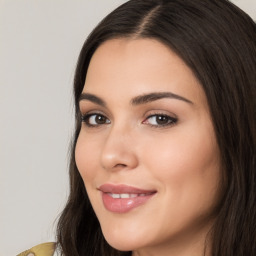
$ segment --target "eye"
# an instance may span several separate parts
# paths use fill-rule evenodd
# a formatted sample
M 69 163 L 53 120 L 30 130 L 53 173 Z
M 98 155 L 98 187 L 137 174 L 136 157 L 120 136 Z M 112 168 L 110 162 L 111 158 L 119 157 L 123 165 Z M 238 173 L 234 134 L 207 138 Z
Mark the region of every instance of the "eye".
M 83 116 L 82 117 L 82 122 L 83 122 L 89 127 L 94 127 L 106 124 L 109 124 L 110 122 L 110 120 L 108 118 L 101 114 L 93 113 L 91 114 L 87 114 Z
M 143 124 L 148 124 L 152 126 L 159 127 L 167 126 L 176 124 L 178 120 L 179 119 L 163 114 L 153 114 L 155 115 L 150 115 L 144 122 L 143 120 Z

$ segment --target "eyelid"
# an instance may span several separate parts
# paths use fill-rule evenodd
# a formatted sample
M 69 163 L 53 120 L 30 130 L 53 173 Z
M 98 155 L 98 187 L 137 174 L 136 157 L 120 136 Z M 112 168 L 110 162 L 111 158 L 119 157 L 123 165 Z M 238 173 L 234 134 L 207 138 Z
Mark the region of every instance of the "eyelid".
M 85 124 L 88 128 L 97 128 L 101 126 L 106 125 L 110 123 L 110 119 L 103 113 L 98 111 L 89 111 L 83 114 L 81 112 L 81 122 Z M 95 115 L 96 116 L 101 116 L 105 118 L 107 120 L 109 120 L 105 123 L 99 124 L 91 124 L 88 122 L 91 117 Z
M 148 118 L 152 116 L 158 115 L 169 116 L 169 117 L 178 119 L 178 116 L 172 112 L 166 110 L 158 109 L 152 109 L 152 110 L 145 112 L 143 116 L 145 120 L 147 118 Z
M 177 124 L 178 120 L 178 118 L 175 114 L 171 113 L 166 113 L 165 111 L 161 111 L 156 110 L 152 111 L 149 111 L 151 112 L 146 114 L 144 120 L 143 118 L 142 124 L 150 125 L 151 127 L 156 128 L 166 128 Z M 158 116 L 167 117 L 169 120 L 169 122 L 165 124 L 153 124 L 147 123 L 148 120 L 153 117 L 157 117 Z
M 84 115 L 93 113 L 103 115 L 107 117 L 111 118 L 111 113 L 106 107 L 97 105 L 97 104 L 92 103 L 89 101 L 83 100 L 79 102 L 79 110 L 80 116 L 84 116 Z
M 109 113 L 106 113 L 106 110 L 103 108 L 99 106 L 95 106 L 95 104 L 92 104 L 85 102 L 82 103 L 84 104 L 80 104 L 79 107 L 79 112 L 81 117 L 86 115 L 93 114 L 97 114 L 107 116 L 105 117 L 109 116 Z
M 154 128 L 166 128 L 170 126 L 176 125 L 178 121 L 177 115 L 168 111 L 162 110 L 151 110 L 146 112 L 143 116 L 142 120 L 142 124 L 148 125 Z M 92 128 L 98 128 L 104 125 L 110 124 L 111 122 L 111 118 L 109 118 L 107 114 L 106 115 L 103 111 L 97 110 L 91 110 L 84 112 L 80 111 L 81 118 L 81 122 L 83 122 L 87 127 Z M 103 120 L 102 124 L 100 119 L 96 120 L 89 120 L 93 115 L 98 116 L 96 115 L 101 116 L 105 118 L 105 123 Z M 157 119 L 159 117 L 164 117 L 168 118 L 166 120 L 162 119 Z M 157 120 L 153 120 L 154 116 L 156 119 Z

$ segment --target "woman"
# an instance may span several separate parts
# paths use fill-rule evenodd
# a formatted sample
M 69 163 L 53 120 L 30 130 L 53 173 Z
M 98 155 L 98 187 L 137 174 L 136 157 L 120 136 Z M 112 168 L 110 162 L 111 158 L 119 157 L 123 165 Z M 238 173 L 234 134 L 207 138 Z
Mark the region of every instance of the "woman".
M 81 51 L 77 66 L 74 83 L 74 93 L 76 108 L 76 127 L 70 163 L 70 197 L 58 223 L 57 243 L 62 255 L 134 255 L 175 255 L 237 256 L 252 255 L 256 252 L 255 135 L 256 28 L 254 23 L 246 14 L 226 0 L 146 0 L 131 0 L 119 7 L 105 18 L 88 37 Z

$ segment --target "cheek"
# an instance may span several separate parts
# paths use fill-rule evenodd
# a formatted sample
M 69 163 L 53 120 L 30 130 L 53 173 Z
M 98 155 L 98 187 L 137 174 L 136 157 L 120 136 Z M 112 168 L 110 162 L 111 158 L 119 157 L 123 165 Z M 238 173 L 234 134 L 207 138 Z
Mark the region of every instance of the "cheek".
M 176 198 L 177 202 L 181 203 L 183 202 L 187 204 L 190 202 L 193 203 L 200 198 L 200 200 L 212 200 L 216 193 L 219 182 L 220 171 L 218 147 L 215 140 L 214 132 L 208 132 L 213 129 L 192 129 L 195 133 L 187 132 L 182 132 L 173 135 L 169 138 L 164 140 L 152 141 L 153 147 L 146 147 L 143 156 L 147 165 L 145 168 L 151 170 L 152 175 L 164 185 L 164 188 L 169 195 Z
M 220 198 L 218 187 L 220 183 L 219 179 L 220 175 L 218 147 L 215 142 L 214 136 L 210 136 L 208 132 L 204 134 L 199 132 L 190 137 L 190 135 L 182 134 L 174 136 L 167 141 L 163 140 L 154 143 L 154 147 L 144 151 L 144 157 L 147 158 L 145 169 L 151 170 L 151 175 L 153 175 L 153 179 L 158 181 L 161 198 L 160 204 L 158 208 L 162 209 L 160 214 L 157 210 L 160 219 L 164 220 L 161 226 L 164 231 L 168 234 L 174 230 L 176 231 L 186 229 L 186 227 L 195 227 L 199 223 L 206 223 L 214 214 Z M 175 218 L 175 224 L 173 221 Z
M 95 143 L 92 143 L 89 139 L 85 139 L 83 135 L 84 134 L 80 134 L 78 138 L 77 143 L 75 149 L 75 161 L 79 172 L 82 177 L 84 182 L 89 181 L 94 177 L 95 172 L 91 171 L 95 169 L 95 165 L 97 156 L 96 152 L 98 152 L 97 148 L 95 148 Z

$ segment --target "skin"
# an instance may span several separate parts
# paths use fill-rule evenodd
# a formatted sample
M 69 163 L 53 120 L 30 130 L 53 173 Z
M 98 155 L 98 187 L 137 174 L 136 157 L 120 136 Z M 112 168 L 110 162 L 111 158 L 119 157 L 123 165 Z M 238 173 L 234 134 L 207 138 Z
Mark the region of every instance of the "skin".
M 219 151 L 205 95 L 200 84 L 186 64 L 176 54 L 163 44 L 153 39 L 114 39 L 106 42 L 99 47 L 94 54 L 90 63 L 83 92 L 93 94 L 105 101 L 106 106 L 84 99 L 79 102 L 82 115 L 97 113 L 87 118 L 82 124 L 76 147 L 76 163 L 83 180 L 91 202 L 100 223 L 104 235 L 109 244 L 120 250 L 133 251 L 133 256 L 144 255 L 151 256 L 156 255 L 167 256 L 203 256 L 206 236 L 212 225 L 219 199 L 220 167 Z M 107 210 L 103 204 L 101 194 L 98 188 L 104 183 L 117 184 L 124 184 L 144 189 L 158 191 L 155 195 L 144 204 L 126 213 L 114 213 Z M 145 103 L 133 105 L 130 101 L 138 96 L 156 92 L 171 92 L 188 100 L 188 101 L 175 98 L 164 98 Z M 156 116 L 168 116 L 166 125 L 157 121 Z M 102 123 L 98 122 L 96 118 L 99 114 L 107 119 Z M 178 122 L 171 122 L 172 118 L 176 118 Z M 210 255 L 208 250 L 205 255 Z

